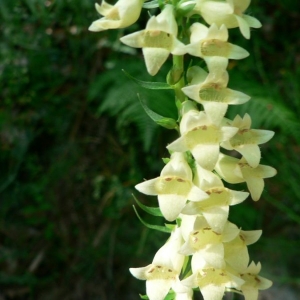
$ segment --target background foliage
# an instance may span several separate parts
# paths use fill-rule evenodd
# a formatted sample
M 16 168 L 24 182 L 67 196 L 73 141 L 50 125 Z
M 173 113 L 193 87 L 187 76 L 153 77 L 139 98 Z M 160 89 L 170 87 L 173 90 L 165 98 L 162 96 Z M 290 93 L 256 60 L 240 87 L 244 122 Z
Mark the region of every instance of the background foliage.
M 139 88 L 122 73 L 121 68 L 138 78 L 152 80 L 146 72 L 140 51 L 133 51 L 120 44 L 118 39 L 124 32 L 112 31 L 95 34 L 86 29 L 97 17 L 92 0 L 1 0 L 0 5 L 0 249 L 0 299 L 88 299 L 138 299 L 138 293 L 144 293 L 144 283 L 132 278 L 128 271 L 131 266 L 144 266 L 152 260 L 153 255 L 167 237 L 162 233 L 149 231 L 140 224 L 132 209 L 134 186 L 145 178 L 156 177 L 163 165 L 161 158 L 167 156 L 165 145 L 176 137 L 175 132 L 159 128 L 146 116 L 137 100 L 136 93 L 143 94 L 152 110 L 170 117 L 177 117 L 171 92 L 148 94 Z M 230 63 L 230 86 L 252 96 L 252 100 L 247 104 L 235 107 L 228 112 L 230 117 L 247 112 L 253 117 L 253 127 L 274 130 L 276 134 L 272 141 L 262 147 L 264 164 L 275 166 L 280 173 L 268 181 L 262 199 L 257 203 L 249 201 L 231 209 L 231 219 L 244 229 L 265 229 L 262 239 L 250 248 L 253 260 L 263 262 L 263 273 L 274 281 L 274 287 L 263 295 L 264 299 L 294 299 L 300 283 L 299 260 L 300 232 L 300 198 L 299 194 L 300 162 L 299 84 L 300 80 L 300 40 L 298 28 L 300 15 L 300 4 L 292 0 L 254 0 L 249 11 L 264 23 L 262 30 L 253 30 L 251 41 L 243 40 L 236 29 L 231 31 L 231 41 L 247 49 L 252 55 L 243 61 Z M 144 12 L 140 22 L 125 31 L 137 30 L 145 25 L 148 13 Z M 139 199 L 149 205 L 156 205 L 155 199 L 138 195 Z M 168 63 L 158 75 L 157 80 L 163 81 L 168 71 Z M 170 98 L 169 106 L 161 107 L 159 100 L 163 97 Z M 149 222 L 160 224 L 161 220 L 141 214 Z

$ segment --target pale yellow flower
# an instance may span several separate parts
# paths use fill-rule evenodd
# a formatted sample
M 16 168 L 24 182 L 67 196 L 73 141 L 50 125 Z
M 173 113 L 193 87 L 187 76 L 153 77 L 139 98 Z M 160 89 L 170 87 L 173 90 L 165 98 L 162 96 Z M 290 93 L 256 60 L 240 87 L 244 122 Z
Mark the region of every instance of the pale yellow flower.
M 172 287 L 172 288 L 176 295 L 174 300 L 193 300 L 193 289 L 189 287 L 182 285 L 181 281 L 178 280 Z
M 244 295 L 245 299 L 246 300 L 257 300 L 258 298 L 258 291 L 267 289 L 272 286 L 272 281 L 258 275 L 261 269 L 261 264 L 259 263 L 256 265 L 253 261 L 244 271 L 241 275 L 241 278 L 246 281 L 245 282 L 241 287 L 241 289 Z
M 170 238 L 157 252 L 151 264 L 145 267 L 137 268 L 130 268 L 131 274 L 135 277 L 142 280 L 146 280 L 146 289 L 147 295 L 150 300 L 163 300 L 168 293 L 170 289 L 173 285 L 178 287 L 179 275 L 184 262 L 184 256 L 178 253 L 178 251 L 181 246 L 183 242 L 181 235 L 180 228 L 176 228 L 172 233 Z
M 197 171 L 195 176 L 194 183 L 202 190 L 206 192 L 209 196 L 209 197 L 198 202 L 190 202 L 182 209 L 182 214 L 192 215 L 196 215 L 198 214 L 203 215 L 212 230 L 218 233 L 222 233 L 225 225 L 227 221 L 229 212 L 229 206 L 235 205 L 242 202 L 248 197 L 249 193 L 245 192 L 231 190 L 225 187 L 224 186 L 222 180 L 216 175 L 212 172 L 206 170 L 197 165 Z
M 211 228 L 203 216 L 198 216 L 194 223 L 193 230 L 189 234 L 188 238 L 181 248 L 179 253 L 186 255 L 193 255 L 192 258 L 191 264 L 194 269 L 197 269 L 198 262 L 199 258 L 204 259 L 207 263 L 213 267 L 218 268 L 225 268 L 224 253 L 224 247 L 223 243 L 228 242 L 232 240 L 238 235 L 240 231 L 237 226 L 227 221 L 222 232 L 218 233 Z
M 178 30 L 176 21 L 173 12 L 173 5 L 166 5 L 162 12 L 157 16 L 152 16 L 148 22 L 145 29 L 125 36 L 120 39 L 123 43 L 131 47 L 138 48 L 142 48 L 148 73 L 155 76 L 161 67 L 167 59 L 170 53 L 177 55 L 182 55 L 186 53 L 185 45 L 177 39 L 177 32 Z
M 204 108 L 207 115 L 214 124 L 219 125 L 221 122 L 226 112 L 229 105 L 237 105 L 242 104 L 248 101 L 250 97 L 244 93 L 227 88 L 228 80 L 228 73 L 224 70 L 212 70 L 208 73 L 199 67 L 195 66 L 188 70 L 187 74 L 190 84 L 181 90 L 190 98 L 203 105 Z M 234 123 L 230 125 L 234 127 Z
M 219 29 L 216 24 L 212 24 L 209 28 L 202 24 L 198 23 L 194 23 L 190 28 L 191 33 L 190 40 L 190 44 L 186 46 L 187 52 L 194 56 L 203 58 L 206 62 L 209 67 L 215 66 L 214 68 L 226 69 L 228 63 L 228 59 L 241 59 L 246 57 L 250 54 L 246 50 L 236 45 L 227 42 L 228 38 L 228 32 L 227 28 L 223 24 Z
M 209 25 L 214 23 L 218 26 L 222 26 L 223 24 L 228 28 L 232 28 L 239 27 L 241 32 L 245 38 L 250 39 L 250 27 L 257 28 L 262 26 L 260 22 L 255 18 L 244 14 L 244 13 L 250 4 L 250 0 L 236 0 L 216 1 L 198 0 L 194 12 L 198 12 L 204 19 Z
M 232 240 L 224 244 L 224 258 L 227 264 L 231 266 L 235 270 L 239 272 L 243 271 L 248 266 L 249 262 L 249 257 L 248 250 L 247 246 L 252 244 L 256 242 L 260 237 L 262 233 L 262 230 L 244 231 L 240 230 L 239 234 Z
M 208 197 L 209 196 L 192 182 L 192 172 L 187 162 L 186 161 L 183 153 L 172 153 L 171 159 L 161 171 L 160 177 L 143 182 L 135 186 L 138 191 L 148 195 L 157 195 L 160 209 L 163 215 L 168 221 L 172 221 L 176 219 L 185 205 L 187 200 L 195 201 L 199 201 Z
M 256 168 L 259 164 L 261 156 L 260 150 L 258 145 L 265 143 L 273 137 L 274 133 L 273 131 L 266 130 L 250 129 L 251 125 L 251 119 L 249 115 L 245 114 L 243 120 L 238 114 L 232 122 L 228 120 L 225 124 L 229 124 L 240 129 L 238 131 L 230 140 L 221 143 L 222 147 L 228 150 L 235 150 L 242 154 L 248 163 L 251 167 Z
M 215 167 L 215 169 L 222 178 L 226 181 L 233 184 L 237 183 L 246 182 L 248 188 L 250 192 L 252 199 L 255 201 L 259 200 L 264 188 L 264 178 L 267 178 L 275 176 L 277 172 L 275 169 L 269 166 L 259 164 L 256 168 L 251 167 L 244 157 L 239 159 L 222 154 L 220 154 L 219 159 Z
M 137 21 L 139 17 L 141 12 L 142 6 L 144 2 L 143 0 L 119 0 L 114 6 L 110 4 L 103 0 L 100 6 L 96 2 L 95 7 L 99 14 L 105 16 L 98 20 L 93 22 L 89 28 L 90 31 L 101 31 L 109 29 L 123 28 L 131 25 Z
M 230 272 L 227 268 L 222 268 L 218 269 L 209 266 L 204 263 L 202 268 L 195 270 L 193 268 L 193 274 L 187 278 L 182 281 L 182 284 L 194 288 L 199 287 L 201 293 L 204 299 L 205 300 L 222 300 L 224 295 L 225 289 L 228 288 L 235 288 L 240 289 L 240 287 L 244 282 L 244 280 Z
M 191 110 L 184 114 L 180 124 L 181 137 L 176 140 L 167 146 L 168 150 L 180 152 L 191 151 L 195 159 L 200 166 L 208 170 L 213 170 L 219 156 L 220 146 L 220 142 L 230 139 L 237 131 L 239 129 L 228 126 L 224 126 L 220 127 L 213 124 L 206 114 L 206 113 L 202 111 L 200 112 L 196 110 Z

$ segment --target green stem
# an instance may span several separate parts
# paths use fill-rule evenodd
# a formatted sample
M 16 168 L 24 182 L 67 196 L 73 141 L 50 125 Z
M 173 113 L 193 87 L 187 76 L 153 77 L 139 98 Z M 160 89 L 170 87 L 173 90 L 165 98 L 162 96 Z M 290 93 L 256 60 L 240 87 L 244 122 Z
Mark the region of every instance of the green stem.
M 183 74 L 184 72 L 184 66 L 183 55 L 179 56 L 175 55 L 173 55 L 173 70 L 174 77 L 181 77 L 179 81 L 174 85 L 175 97 L 177 101 L 183 102 L 186 100 L 186 96 L 185 95 L 182 91 L 181 89 L 185 86 L 185 82 Z

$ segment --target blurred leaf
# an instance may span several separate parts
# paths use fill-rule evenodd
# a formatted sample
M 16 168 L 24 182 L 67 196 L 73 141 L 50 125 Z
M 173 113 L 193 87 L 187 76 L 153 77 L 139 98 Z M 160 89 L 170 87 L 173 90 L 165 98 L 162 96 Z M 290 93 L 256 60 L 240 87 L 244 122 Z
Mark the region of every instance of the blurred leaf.
M 144 81 L 137 79 L 136 78 L 132 76 L 124 70 L 122 70 L 124 74 L 134 82 L 140 86 L 147 89 L 154 90 L 159 90 L 172 89 L 174 88 L 170 85 L 164 82 L 150 82 Z
M 168 226 L 162 226 L 149 224 L 142 219 L 138 213 L 134 205 L 133 204 L 133 208 L 138 218 L 144 226 L 145 226 L 150 229 L 152 229 L 166 233 L 171 233 L 172 231 L 172 229 L 167 227 Z
M 150 9 L 156 8 L 159 7 L 158 1 L 157 0 L 153 0 L 151 1 L 146 2 L 143 4 L 143 8 Z
M 176 121 L 175 120 L 170 118 L 164 117 L 156 113 L 150 109 L 149 108 L 143 98 L 138 94 L 138 97 L 142 106 L 147 114 L 153 121 L 159 125 L 168 129 L 177 129 L 178 131 L 178 126 Z
M 139 201 L 138 200 L 134 195 L 132 195 L 140 208 L 146 212 L 154 216 L 161 217 L 163 216 L 161 212 L 159 207 L 149 207 L 144 205 Z

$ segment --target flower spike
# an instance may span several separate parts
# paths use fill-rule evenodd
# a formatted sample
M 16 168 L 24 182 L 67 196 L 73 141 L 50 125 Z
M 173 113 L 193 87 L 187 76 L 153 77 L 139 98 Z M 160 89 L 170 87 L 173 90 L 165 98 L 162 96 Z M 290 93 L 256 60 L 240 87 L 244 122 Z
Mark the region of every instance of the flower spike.
M 244 294 L 246 300 L 257 300 L 259 290 L 270 287 L 272 282 L 258 275 L 262 266 L 250 262 L 248 247 L 260 238 L 262 230 L 245 231 L 228 221 L 230 206 L 240 204 L 249 196 L 249 192 L 230 189 L 226 187 L 226 183 L 235 184 L 245 182 L 253 200 L 258 201 L 264 189 L 264 178 L 272 177 L 277 173 L 274 168 L 260 164 L 261 155 L 259 146 L 272 138 L 274 132 L 267 130 L 251 129 L 251 116 L 247 114 L 242 117 L 238 115 L 232 120 L 227 119 L 226 114 L 231 105 L 241 105 L 250 100 L 249 96 L 241 92 L 228 88 L 229 76 L 227 69 L 230 59 L 241 60 L 250 54 L 239 46 L 228 42 L 229 36 L 228 29 L 238 27 L 245 38 L 250 38 L 250 28 L 257 28 L 261 26 L 260 22 L 254 18 L 244 14 L 252 0 L 178 0 L 174 1 L 152 0 L 115 0 L 116 4 L 112 5 L 103 0 L 101 5 L 96 4 L 96 9 L 103 17 L 92 23 L 89 29 L 94 32 L 114 28 L 124 28 L 136 22 L 142 9 L 159 9 L 158 15 L 151 15 L 154 11 L 150 11 L 150 16 L 145 29 L 120 37 L 121 42 L 130 47 L 142 49 L 148 73 L 153 76 L 157 74 L 170 55 L 173 54 L 173 65 L 167 74 L 166 83 L 133 79 L 137 83 L 144 88 L 160 90 L 167 89 L 175 95 L 174 109 L 178 112 L 178 117 L 164 117 L 151 109 L 141 100 L 142 105 L 149 116 L 158 124 L 170 129 L 176 129 L 179 136 L 167 146 L 171 157 L 165 160 L 165 164 L 158 177 L 139 183 L 135 187 L 138 191 L 147 195 L 157 196 L 159 208 L 147 207 L 137 201 L 138 205 L 145 211 L 157 217 L 163 217 L 174 224 L 167 223 L 165 227 L 147 224 L 138 216 L 144 225 L 151 229 L 157 229 L 171 234 L 170 238 L 156 253 L 151 264 L 138 268 L 130 268 L 131 274 L 137 278 L 146 281 L 146 296 L 142 297 L 152 300 L 193 300 L 193 289 L 198 289 L 205 300 L 222 300 L 225 291 L 233 291 Z M 161 108 L 168 108 L 169 94 L 160 99 Z M 191 65 L 185 66 L 185 53 L 197 58 L 189 60 Z M 202 18 L 190 18 L 194 14 L 200 14 Z M 207 66 L 199 67 L 201 59 Z M 201 19 L 209 26 L 197 22 Z

